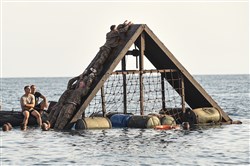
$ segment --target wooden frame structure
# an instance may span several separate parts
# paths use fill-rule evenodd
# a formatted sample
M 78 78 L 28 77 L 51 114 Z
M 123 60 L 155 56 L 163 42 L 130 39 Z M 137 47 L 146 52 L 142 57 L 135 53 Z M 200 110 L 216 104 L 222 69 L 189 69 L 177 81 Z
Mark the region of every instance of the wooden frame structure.
M 142 72 L 144 67 L 143 58 L 146 57 L 152 64 L 157 70 L 165 69 L 178 70 L 182 75 L 182 87 L 181 96 L 183 96 L 183 103 L 187 103 L 192 109 L 204 107 L 214 107 L 219 110 L 222 117 L 222 121 L 225 122 L 232 121 L 230 118 L 222 109 L 201 86 L 173 55 L 167 48 L 148 27 L 147 25 L 143 24 L 135 24 L 130 27 L 129 31 L 123 37 L 123 43 L 121 44 L 113 50 L 103 66 L 102 70 L 93 84 L 82 105 L 71 120 L 69 125 L 75 123 L 81 116 L 84 112 L 86 108 L 93 98 L 103 85 L 120 61 L 122 61 L 122 70 L 126 72 L 126 63 L 124 58 L 130 47 L 134 44 L 139 48 L 140 52 L 140 60 L 139 72 Z M 141 114 L 143 114 L 143 103 L 140 103 L 141 110 Z M 88 67 L 90 69 L 92 62 L 96 60 L 95 57 Z M 174 87 L 175 82 L 168 82 Z M 124 84 L 126 79 L 126 75 L 124 73 Z M 123 107 L 126 113 L 126 106 Z M 126 92 L 126 87 L 123 91 Z M 163 76 L 162 79 L 166 79 Z M 185 112 L 184 108 L 182 112 Z

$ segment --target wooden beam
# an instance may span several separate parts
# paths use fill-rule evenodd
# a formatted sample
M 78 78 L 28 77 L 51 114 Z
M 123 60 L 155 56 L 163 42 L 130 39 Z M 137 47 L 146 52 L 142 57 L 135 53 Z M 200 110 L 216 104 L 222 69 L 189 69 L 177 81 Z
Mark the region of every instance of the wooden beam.
M 163 73 L 161 73 L 161 84 L 162 98 L 162 109 L 163 111 L 166 107 L 165 91 L 165 85 Z
M 143 73 L 141 74 L 150 73 L 165 73 L 178 72 L 177 70 L 171 69 L 162 69 L 158 70 L 145 70 L 141 71 L 137 70 L 133 70 L 119 71 L 115 71 L 111 73 L 112 75 L 119 74 L 138 74 Z
M 144 29 L 147 34 L 158 46 L 174 64 L 183 75 L 184 77 L 184 79 L 188 79 L 193 86 L 194 86 L 197 91 L 199 91 L 207 102 L 210 103 L 211 106 L 214 107 L 219 110 L 222 116 L 225 121 L 232 121 L 230 118 L 222 109 L 209 95 L 200 85 L 191 75 L 182 65 L 174 56 L 167 48 L 157 37 L 145 24 L 145 28 Z
M 123 110 L 124 114 L 127 114 L 127 85 L 126 74 L 123 74 L 123 97 L 124 111 Z M 125 71 L 126 69 L 126 56 L 124 56 L 122 60 L 122 71 Z
M 101 95 L 102 103 L 102 107 L 103 117 L 106 117 L 106 102 L 105 97 L 104 86 L 102 86 L 101 89 Z
M 139 66 L 139 70 L 142 71 L 144 70 L 144 59 L 145 43 L 145 36 L 143 32 L 140 36 L 141 45 L 140 48 Z M 140 114 L 143 115 L 144 115 L 144 98 L 143 83 L 143 74 L 141 71 L 139 75 L 140 85 Z
M 181 93 L 181 97 L 182 111 L 184 115 L 186 111 L 185 106 L 185 88 L 184 90 L 185 87 L 184 82 L 184 78 L 182 74 L 180 74 L 181 76 L 180 75 L 181 79 L 181 83 L 180 88 L 181 88 L 181 92 L 180 95 Z

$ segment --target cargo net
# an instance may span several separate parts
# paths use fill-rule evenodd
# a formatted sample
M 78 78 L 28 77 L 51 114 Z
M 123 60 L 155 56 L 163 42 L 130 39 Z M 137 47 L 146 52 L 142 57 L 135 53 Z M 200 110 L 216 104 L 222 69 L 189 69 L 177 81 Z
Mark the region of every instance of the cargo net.
M 100 89 L 99 91 L 93 99 L 88 106 L 85 111 L 85 115 L 88 116 L 94 113 L 97 114 L 102 114 L 104 108 L 106 111 L 106 113 L 112 113 L 114 112 L 123 113 L 125 108 L 124 103 L 124 98 L 126 98 L 127 113 L 131 113 L 135 115 L 140 115 L 140 77 L 138 71 L 137 73 L 125 72 L 127 74 L 122 74 L 118 72 L 114 72 L 105 83 L 103 89 L 103 94 Z M 157 114 L 161 113 L 171 115 L 177 122 L 181 123 L 182 103 L 181 93 L 182 89 L 181 82 L 181 78 L 178 72 L 151 72 L 142 74 L 143 86 L 143 100 L 144 116 L 151 113 L 155 113 Z M 124 96 L 124 75 L 126 75 L 126 93 Z M 164 79 L 161 78 L 164 77 Z

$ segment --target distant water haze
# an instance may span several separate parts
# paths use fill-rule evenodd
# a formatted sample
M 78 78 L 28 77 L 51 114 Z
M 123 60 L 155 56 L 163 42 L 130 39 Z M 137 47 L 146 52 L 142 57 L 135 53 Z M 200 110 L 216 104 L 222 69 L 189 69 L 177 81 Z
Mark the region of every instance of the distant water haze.
M 130 20 L 137 24 L 146 24 L 183 65 L 191 74 L 245 74 L 249 73 L 248 30 L 248 2 L 246 1 L 192 1 L 143 1 L 131 2 L 117 1 L 119 2 L 97 1 L 90 2 L 82 1 L 12 1 L 2 0 L 1 5 L 1 77 L 72 77 L 81 74 L 95 56 L 99 49 L 105 42 L 105 36 L 109 29 L 110 25 L 122 23 L 125 19 Z M 131 69 L 135 67 L 135 59 L 131 57 L 128 64 Z M 145 68 L 152 68 L 152 66 L 146 59 Z

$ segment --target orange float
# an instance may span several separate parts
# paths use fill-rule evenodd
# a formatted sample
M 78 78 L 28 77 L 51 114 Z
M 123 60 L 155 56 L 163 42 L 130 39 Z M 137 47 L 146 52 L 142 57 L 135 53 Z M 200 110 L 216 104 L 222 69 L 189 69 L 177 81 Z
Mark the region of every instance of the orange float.
M 170 125 L 157 125 L 159 126 L 155 126 L 154 129 L 161 130 L 167 130 L 176 129 L 180 129 L 180 126 L 178 125 L 174 126 Z

